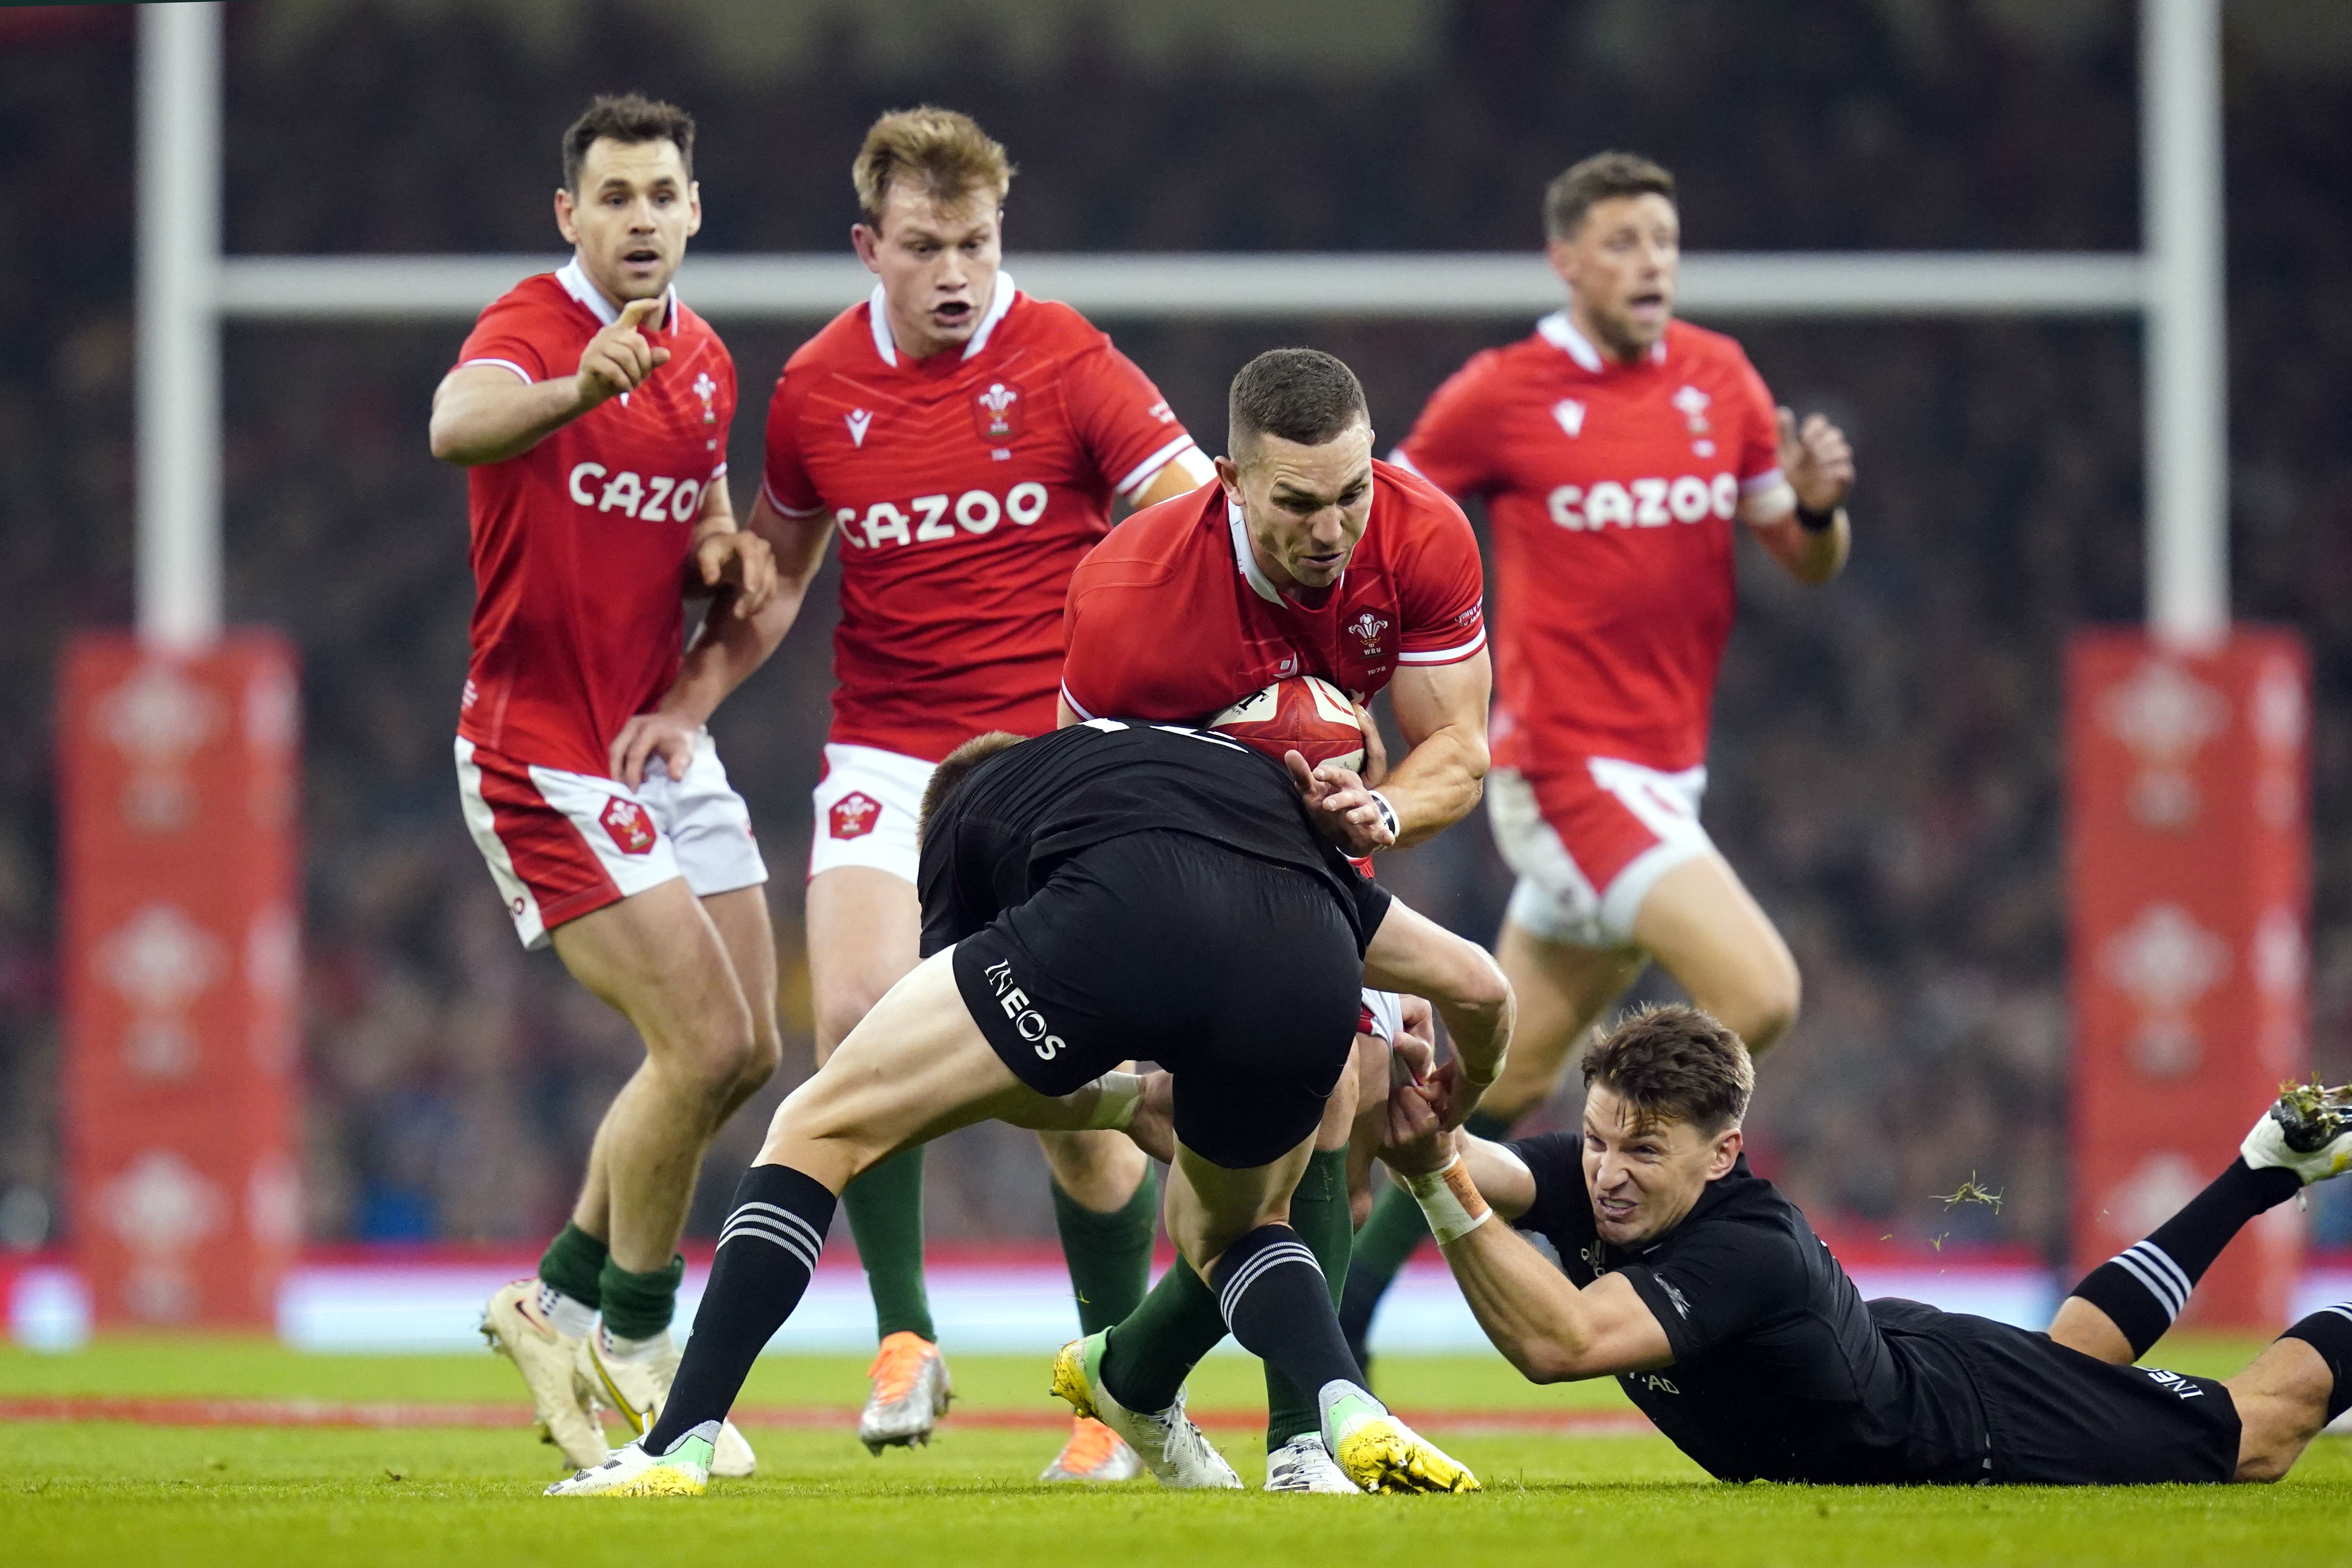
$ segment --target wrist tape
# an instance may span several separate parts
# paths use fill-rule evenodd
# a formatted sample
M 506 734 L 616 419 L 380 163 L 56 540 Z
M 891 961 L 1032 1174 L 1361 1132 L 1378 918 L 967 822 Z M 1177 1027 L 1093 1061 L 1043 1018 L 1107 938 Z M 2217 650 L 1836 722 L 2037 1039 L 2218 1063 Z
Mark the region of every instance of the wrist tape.
M 1097 1104 L 1087 1123 L 1088 1129 L 1125 1131 L 1129 1127 L 1139 1105 L 1143 1081 L 1140 1075 L 1113 1070 L 1101 1075 L 1095 1082 L 1100 1092 Z
M 1404 1184 L 1420 1205 L 1433 1236 L 1442 1247 L 1471 1233 L 1492 1217 L 1492 1212 L 1477 1190 L 1458 1152 L 1439 1171 L 1404 1176 Z
M 1370 801 L 1374 804 L 1392 840 L 1401 837 L 1401 822 L 1395 808 L 1383 794 L 1373 790 L 1370 795 Z

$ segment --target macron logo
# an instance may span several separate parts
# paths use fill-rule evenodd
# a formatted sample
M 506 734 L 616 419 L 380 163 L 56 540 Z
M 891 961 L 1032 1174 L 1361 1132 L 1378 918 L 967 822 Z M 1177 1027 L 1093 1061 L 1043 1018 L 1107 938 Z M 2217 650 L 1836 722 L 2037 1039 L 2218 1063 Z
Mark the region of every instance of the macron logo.
M 855 446 L 862 448 L 863 441 L 871 423 L 873 416 L 870 411 L 856 408 L 845 416 L 845 421 Z
M 1585 416 L 1585 405 L 1578 400 L 1563 399 L 1555 405 L 1552 411 L 1554 416 L 1566 434 L 1571 437 L 1580 437 Z

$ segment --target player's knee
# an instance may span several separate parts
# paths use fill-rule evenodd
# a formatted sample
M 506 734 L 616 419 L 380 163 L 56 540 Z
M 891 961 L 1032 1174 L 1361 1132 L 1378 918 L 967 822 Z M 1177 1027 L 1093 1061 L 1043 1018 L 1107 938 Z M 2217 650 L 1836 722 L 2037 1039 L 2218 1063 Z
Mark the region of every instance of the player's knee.
M 845 1041 L 888 989 L 888 985 L 864 982 L 850 982 L 828 987 L 814 999 L 814 1021 L 818 1040 L 828 1051 Z
M 1753 1053 L 1759 1054 L 1770 1048 L 1793 1027 L 1799 1015 L 1801 999 L 1801 980 L 1793 960 L 1783 952 L 1757 966 L 1725 997 L 1717 1011 L 1717 1019 L 1738 1035 Z

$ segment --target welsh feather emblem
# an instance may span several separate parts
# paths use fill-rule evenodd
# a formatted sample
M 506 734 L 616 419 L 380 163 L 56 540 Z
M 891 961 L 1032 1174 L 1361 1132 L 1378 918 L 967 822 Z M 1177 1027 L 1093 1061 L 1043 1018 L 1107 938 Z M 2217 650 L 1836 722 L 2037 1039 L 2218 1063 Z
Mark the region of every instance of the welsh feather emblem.
M 1021 433 L 1023 395 L 1018 386 L 998 380 L 975 394 L 973 403 L 975 427 L 981 440 L 999 444 L 1016 438 Z
M 656 842 L 657 835 L 648 814 L 638 802 L 616 795 L 609 800 L 599 818 L 614 844 L 625 855 L 637 856 L 649 853 Z
M 828 825 L 830 837 L 836 839 L 854 839 L 866 835 L 874 829 L 881 808 L 880 804 L 863 792 L 854 792 L 844 796 L 830 808 Z

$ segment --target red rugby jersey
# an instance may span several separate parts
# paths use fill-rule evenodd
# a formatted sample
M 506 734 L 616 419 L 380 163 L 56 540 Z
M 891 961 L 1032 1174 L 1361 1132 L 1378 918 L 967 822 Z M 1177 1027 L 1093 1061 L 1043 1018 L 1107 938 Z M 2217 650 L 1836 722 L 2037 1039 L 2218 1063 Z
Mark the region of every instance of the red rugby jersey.
M 1477 354 L 1436 391 L 1398 455 L 1449 494 L 1487 499 L 1497 581 L 1497 691 L 1491 734 L 1496 762 L 1538 776 L 1595 753 L 1675 772 L 1704 762 L 1714 687 L 1736 606 L 1734 530 L 1743 500 L 1780 488 L 1774 404 L 1735 340 L 1676 321 L 1652 353 L 1630 366 L 1602 357 L 1560 312 L 1544 319 L 1528 339 Z
M 842 616 L 835 637 L 832 740 L 936 760 L 972 735 L 997 729 L 1032 735 L 1053 729 L 1062 655 L 1062 607 L 1073 567 L 1108 530 L 1111 496 L 1130 493 L 1193 444 L 1151 382 L 1074 309 L 1019 293 L 1009 274 L 1000 273 L 989 310 L 966 346 L 911 362 L 895 349 L 880 293 L 844 312 L 789 360 L 770 405 L 764 489 L 772 506 L 795 516 L 830 510 L 843 542 Z
M 1281 592 L 1262 574 L 1237 513 L 1216 483 L 1139 513 L 1086 557 L 1069 584 L 1063 692 L 1078 716 L 1190 722 L 1202 720 L 1282 677 L 1319 675 L 1364 700 L 1387 686 L 1399 665 L 1444 665 L 1468 659 L 1486 645 L 1477 542 L 1461 510 L 1436 489 L 1402 468 L 1375 461 L 1373 500 L 1367 528 L 1339 582 L 1318 593 Z
M 640 331 L 672 356 L 632 393 L 610 399 L 514 458 L 468 470 L 471 557 L 478 594 L 470 631 L 472 656 L 458 725 L 466 739 L 530 763 L 597 776 L 608 772 L 608 745 L 629 717 L 651 708 L 676 678 L 683 647 L 682 572 L 705 490 L 725 474 L 726 439 L 737 400 L 734 364 L 718 336 L 672 292 L 663 325 Z M 576 263 L 526 279 L 483 311 L 459 353 L 458 366 L 499 366 L 531 383 L 575 374 L 585 345 L 619 313 L 586 279 Z

